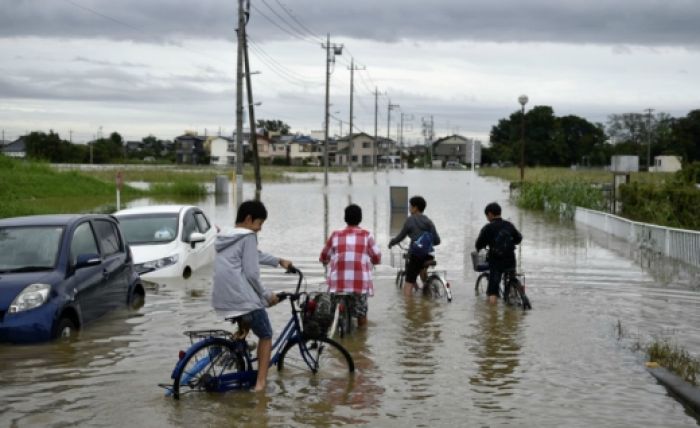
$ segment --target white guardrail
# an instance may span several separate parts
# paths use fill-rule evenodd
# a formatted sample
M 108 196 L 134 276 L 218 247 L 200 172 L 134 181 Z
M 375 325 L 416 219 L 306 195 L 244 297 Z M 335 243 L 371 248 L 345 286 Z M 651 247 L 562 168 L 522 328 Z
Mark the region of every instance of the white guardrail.
M 575 221 L 595 228 L 638 245 L 641 248 L 655 251 L 668 257 L 680 260 L 695 266 L 700 266 L 700 232 L 689 230 L 670 228 L 651 224 L 632 221 L 609 213 L 576 207 L 574 217 Z

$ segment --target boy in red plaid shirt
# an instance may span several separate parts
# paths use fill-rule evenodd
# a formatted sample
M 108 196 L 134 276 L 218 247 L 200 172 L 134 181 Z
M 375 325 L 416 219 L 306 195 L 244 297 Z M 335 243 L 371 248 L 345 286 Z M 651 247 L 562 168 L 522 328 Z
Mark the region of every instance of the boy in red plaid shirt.
M 367 322 L 367 295 L 373 296 L 372 266 L 381 263 L 381 253 L 379 248 L 370 232 L 359 227 L 362 217 L 362 210 L 357 204 L 351 204 L 345 208 L 345 215 L 344 219 L 347 225 L 346 229 L 334 231 L 328 239 L 321 253 L 319 260 L 325 265 L 330 264 L 327 275 L 327 280 L 330 294 L 351 294 L 354 298 L 354 314 L 358 321 L 358 326 L 364 326 Z

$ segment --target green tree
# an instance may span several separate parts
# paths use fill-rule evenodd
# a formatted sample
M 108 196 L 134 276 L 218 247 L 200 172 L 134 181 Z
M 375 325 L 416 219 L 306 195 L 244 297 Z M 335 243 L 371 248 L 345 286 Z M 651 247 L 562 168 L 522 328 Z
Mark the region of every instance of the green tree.
M 280 120 L 267 120 L 261 119 L 257 121 L 256 127 L 260 128 L 264 128 L 266 132 L 278 132 L 282 135 L 288 135 L 290 130 L 290 126 L 282 121 Z
M 677 119 L 672 125 L 671 134 L 672 146 L 678 153 L 682 157 L 684 162 L 691 162 L 700 161 L 700 110 L 694 110 L 687 113 L 686 117 Z

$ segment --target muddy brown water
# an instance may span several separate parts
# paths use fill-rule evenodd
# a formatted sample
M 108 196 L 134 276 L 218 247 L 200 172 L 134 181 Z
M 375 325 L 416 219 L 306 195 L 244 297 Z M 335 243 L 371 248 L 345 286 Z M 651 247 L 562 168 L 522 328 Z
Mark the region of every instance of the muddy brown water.
M 626 244 L 589 229 L 553 222 L 536 213 L 520 211 L 508 202 L 508 186 L 501 181 L 477 177 L 466 171 L 380 171 L 376 186 L 370 173 L 354 174 L 355 186 L 348 187 L 345 174 L 332 174 L 328 198 L 323 197 L 321 181 L 266 185 L 262 194 L 270 215 L 259 237 L 260 249 L 291 259 L 307 273 L 309 289 L 317 289 L 322 282 L 322 268 L 316 261 L 328 230 L 343 227 L 342 210 L 350 199 L 364 208 L 363 226 L 373 231 L 382 247 L 384 264 L 376 269 L 376 294 L 370 301 L 369 328 L 342 341 L 354 356 L 357 370 L 351 389 L 324 389 L 310 379 L 285 379 L 272 370 L 267 394 L 238 393 L 189 395 L 178 402 L 165 397 L 156 384 L 168 381 L 179 350 L 188 344 L 182 330 L 227 327 L 210 309 L 211 269 L 204 269 L 187 280 L 171 280 L 148 290 L 146 305 L 137 312 L 117 311 L 86 327 L 76 342 L 26 346 L 0 345 L 0 426 L 324 426 L 345 424 L 390 427 L 423 426 L 697 426 L 697 420 L 645 371 L 643 354 L 634 350 L 634 343 L 659 338 L 673 341 L 697 356 L 700 352 L 700 288 L 697 271 L 668 260 L 637 253 Z M 391 185 L 409 186 L 409 194 L 422 194 L 428 201 L 427 215 L 433 219 L 444 241 L 437 249 L 438 266 L 446 271 L 455 296 L 452 303 L 403 298 L 394 285 L 394 269 L 389 266 L 389 189 Z M 501 306 L 490 307 L 472 293 L 476 277 L 468 257 L 479 229 L 484 225 L 483 206 L 494 199 L 504 206 L 504 216 L 514 222 L 525 238 L 518 255 L 534 310 L 527 313 Z M 221 227 L 233 224 L 233 201 L 221 202 L 212 197 L 198 202 Z M 274 270 L 264 270 L 264 280 L 271 289 L 290 289 L 294 281 Z M 290 314 L 287 302 L 269 310 L 277 333 Z M 140 199 L 131 205 L 151 203 Z

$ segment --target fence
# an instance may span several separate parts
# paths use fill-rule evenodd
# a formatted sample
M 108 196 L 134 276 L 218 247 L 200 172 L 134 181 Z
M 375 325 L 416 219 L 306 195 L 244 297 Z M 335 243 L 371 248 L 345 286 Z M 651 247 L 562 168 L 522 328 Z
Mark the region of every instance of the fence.
M 654 251 L 663 254 L 668 257 L 680 260 L 695 266 L 700 266 L 700 232 L 688 230 L 670 228 L 646 223 L 636 222 L 608 213 L 576 207 L 574 218 L 577 223 L 585 224 L 637 245 L 641 248 Z

